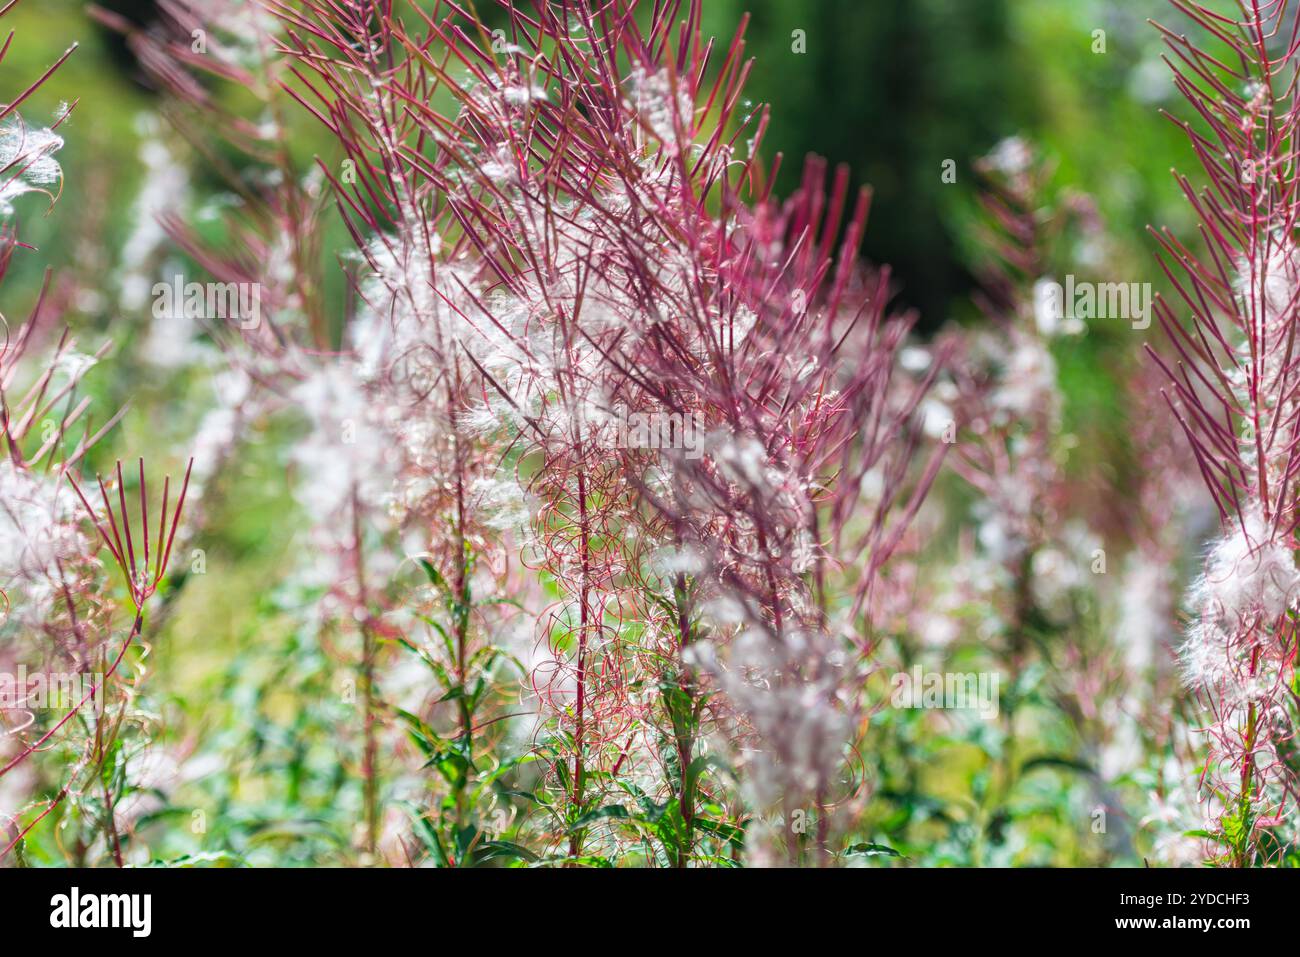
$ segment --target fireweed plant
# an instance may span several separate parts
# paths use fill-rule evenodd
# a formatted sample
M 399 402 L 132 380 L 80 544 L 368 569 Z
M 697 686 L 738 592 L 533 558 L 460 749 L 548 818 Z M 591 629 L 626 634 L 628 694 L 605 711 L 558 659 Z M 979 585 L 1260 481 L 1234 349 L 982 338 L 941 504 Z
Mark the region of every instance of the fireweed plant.
M 93 445 L 119 421 L 120 411 L 96 429 L 90 399 L 77 394 L 85 374 L 108 352 L 108 343 L 89 354 L 77 351 L 77 339 L 59 323 L 60 300 L 47 273 L 35 305 L 23 326 L 15 328 L 0 314 L 0 423 L 3 427 L 3 461 L 0 465 L 0 663 L 9 679 L 0 708 L 0 779 L 7 795 L 28 795 L 16 812 L 0 821 L 0 861 L 23 851 L 25 837 L 46 818 L 56 819 L 70 863 L 126 862 L 130 833 L 120 805 L 133 794 L 132 765 L 147 745 L 148 717 L 135 702 L 149 650 L 144 638 L 146 605 L 162 584 L 185 496 L 183 486 L 168 515 L 169 479 L 153 526 L 159 538 L 152 544 L 144 461 L 138 464 L 138 516 L 132 519 L 120 463 L 114 481 L 98 483 L 99 499 L 92 506 L 76 484 L 75 471 Z M 13 217 L 18 196 L 39 191 L 53 204 L 61 185 L 62 172 L 53 154 L 64 145 L 56 131 L 72 113 L 65 105 L 49 129 L 30 129 L 17 110 L 74 51 L 72 47 L 33 84 L 11 98 L 0 114 L 0 155 L 3 159 L 0 216 Z M 90 527 L 97 529 L 122 576 L 126 603 L 116 598 Z M 32 251 L 6 223 L 0 242 L 0 280 L 17 251 Z M 15 39 L 11 31 L 0 50 L 1 59 Z M 0 10 L 0 18 L 15 7 L 11 2 Z
M 1069 473 L 1069 450 L 1077 438 L 1064 431 L 1065 398 L 1054 352 L 1072 347 L 1087 331 L 1086 320 L 1055 297 L 1064 257 L 1106 259 L 1106 236 L 1091 198 L 1068 188 L 1057 194 L 1048 186 L 1053 170 L 1036 159 L 1026 143 L 1011 138 L 977 164 L 986 181 L 981 199 L 990 225 L 980 245 L 994 255 L 983 271 L 982 309 L 1007 343 L 1006 349 L 990 348 L 986 338 L 973 336 L 975 380 L 966 382 L 960 407 L 971 411 L 974 440 L 958 443 L 953 470 L 982 492 L 975 507 L 981 519 L 976 536 L 980 549 L 997 568 L 991 600 L 1000 633 L 994 646 L 1006 685 L 1000 715 L 1004 736 L 997 773 L 989 791 L 989 852 L 1004 853 L 1017 797 L 1032 787 L 1032 776 L 1055 765 L 1079 777 L 1070 795 L 1095 822 L 1105 816 L 1104 836 L 1090 853 L 1132 854 L 1135 829 L 1118 794 L 1119 785 L 1138 768 L 1145 752 L 1132 742 L 1160 718 L 1137 707 L 1145 675 L 1127 673 L 1125 660 L 1174 624 L 1172 612 L 1159 619 L 1159 591 L 1147 590 L 1142 599 L 1157 602 L 1152 624 L 1140 629 L 1124 618 L 1122 602 L 1130 586 L 1121 580 L 1118 614 L 1107 606 L 1107 543 L 1117 552 L 1114 531 L 1089 508 L 1086 478 Z M 1060 752 L 1043 753 L 1039 744 L 1052 726 L 1070 731 Z M 1121 642 L 1107 634 L 1113 615 L 1127 632 Z M 1006 356 L 999 373 L 987 378 L 989 357 Z
M 1070 348 L 1085 331 L 1083 320 L 1054 307 L 1045 294 L 1068 251 L 1099 242 L 1100 225 L 1088 196 L 1049 189 L 1052 171 L 1023 139 L 1011 137 L 975 164 L 982 181 L 976 269 L 982 280 L 975 304 L 985 319 L 979 327 L 946 329 L 937 340 L 953 352 L 923 407 L 927 432 L 952 446 L 948 468 L 974 495 L 944 496 L 953 506 L 928 505 L 921 538 L 934 537 L 936 524 L 958 523 L 958 560 L 940 564 L 913 553 L 893 566 L 887 579 L 891 641 L 880 657 L 898 672 L 935 667 L 996 679 L 982 719 L 934 718 L 935 729 L 917 740 L 918 729 L 904 719 L 884 723 L 874 751 L 905 756 L 903 761 L 883 759 L 873 775 L 881 781 L 881 811 L 894 805 L 887 840 L 905 848 L 915 841 L 917 772 L 952 738 L 970 737 L 990 758 L 972 782 L 975 809 L 971 820 L 950 819 L 946 859 L 973 865 L 1004 864 L 1024 849 L 1027 797 L 1050 786 L 1059 790 L 1052 814 L 1118 809 L 1110 793 L 1121 770 L 1114 739 L 1126 688 L 1117 650 L 1101 626 L 1097 583 L 1105 581 L 1105 552 L 1076 480 L 1064 468 L 1069 448 L 1054 349 Z M 1080 847 L 1079 854 L 1131 853 L 1126 821 L 1117 813 L 1102 843 Z M 931 357 L 914 345 L 904 359 L 909 365 L 927 366 Z
M 1053 309 L 1041 292 L 1052 281 L 1053 263 L 1072 232 L 1088 232 L 1093 215 L 1086 196 L 1049 196 L 1050 168 L 1037 160 L 1029 143 L 1012 137 L 976 164 L 982 178 L 981 289 L 976 302 L 988 321 L 978 333 L 956 332 L 957 355 L 929 413 L 931 429 L 950 430 L 952 470 L 979 495 L 972 506 L 973 535 L 968 537 L 967 576 L 954 583 L 960 600 L 983 611 L 979 628 L 982 647 L 990 653 L 1001 682 L 997 722 L 1000 745 L 982 799 L 982 823 L 973 833 L 972 862 L 997 862 L 1010 840 L 1011 806 L 1043 756 L 1025 752 L 1021 739 L 1027 724 L 1045 721 L 1044 712 L 1070 709 L 1079 698 L 1092 707 L 1109 697 L 1115 674 L 1104 649 L 1080 639 L 1095 630 L 1095 606 L 1088 592 L 1088 557 L 1098 545 L 1091 528 L 1070 512 L 1071 489 L 1063 468 L 1062 430 L 1063 402 L 1052 344 L 1081 334 L 1082 321 Z M 1062 763 L 1077 763 L 1086 773 L 1095 763 L 1087 752 L 1088 720 L 1074 708 L 1071 723 L 1085 740 L 1073 743 Z M 1081 693 L 1067 682 L 1089 677 L 1096 683 Z M 1058 639 L 1065 632 L 1079 637 L 1069 643 Z
M 204 155 L 233 147 L 255 169 L 251 175 L 228 170 L 229 185 L 242 199 L 226 218 L 227 242 L 218 246 L 173 214 L 164 221 L 171 238 L 203 269 L 223 283 L 253 284 L 263 291 L 260 322 L 204 329 L 226 348 L 239 383 L 211 415 L 223 437 L 236 438 L 234 423 L 293 408 L 305 409 L 313 431 L 291 454 L 302 503 L 313 520 L 311 548 L 322 560 L 299 580 L 300 603 L 317 611 L 307 630 L 353 671 L 344 691 L 363 716 L 355 772 L 364 783 L 358 849 L 372 860 L 381 848 L 393 860 L 429 857 L 446 866 L 528 855 L 520 847 L 491 839 L 514 815 L 496 798 L 502 776 L 528 758 L 500 759 L 504 723 L 499 707 L 507 681 L 516 686 L 526 671 L 510 652 L 485 637 L 488 624 L 509 628 L 523 590 L 504 581 L 513 568 L 498 540 L 512 519 L 484 506 L 482 485 L 495 470 L 484 442 L 460 422 L 471 403 L 468 365 L 429 314 L 428 338 L 395 340 L 385 329 L 390 317 L 421 316 L 431 300 L 421 289 L 421 259 L 380 236 L 356 257 L 370 267 L 364 278 L 349 272 L 350 288 L 360 306 L 347 337 L 357 349 L 333 350 L 316 291 L 314 232 L 320 177 L 298 181 L 277 110 L 297 105 L 266 79 L 276 71 L 265 60 L 272 33 L 242 4 L 223 7 L 209 56 L 192 55 L 191 31 L 212 25 L 210 8 L 175 2 L 155 29 L 142 32 L 100 10 L 98 17 L 127 33 L 150 77 L 171 96 L 170 120 Z M 261 122 L 211 122 L 219 107 L 178 64 L 254 91 L 264 113 Z M 420 774 L 407 774 L 380 800 L 383 755 L 396 751 L 402 764 L 404 743 L 414 748 Z M 393 821 L 383 822 L 381 804 L 406 810 Z M 414 826 L 407 836 L 393 833 L 409 815 Z M 434 774 L 434 796 L 415 779 Z M 405 663 L 390 660 L 395 647 L 408 655 Z M 343 646 L 354 638 L 359 655 Z M 412 572 L 425 584 L 413 589 Z
M 1296 198 L 1297 62 L 1300 32 L 1288 2 L 1241 3 L 1236 17 L 1226 17 L 1198 3 L 1176 3 L 1214 48 L 1202 47 L 1162 26 L 1177 87 L 1195 109 L 1195 120 L 1181 120 L 1210 184 L 1199 191 L 1183 176 L 1178 181 L 1198 217 L 1204 253 L 1195 253 L 1167 231 L 1156 232 L 1177 300 L 1156 304 L 1161 323 L 1177 352 L 1176 361 L 1160 360 L 1170 382 L 1165 395 L 1176 410 L 1221 517 L 1222 535 L 1207 551 L 1204 572 L 1188 596 L 1193 621 L 1181 650 L 1184 673 L 1207 707 L 1203 729 L 1210 748 L 1202 776 L 1205 799 L 1218 807 L 1216 826 L 1207 833 L 1225 862 L 1241 866 L 1277 860 L 1295 842 L 1294 816 L 1299 768 L 1295 739 L 1298 702 L 1295 667 L 1297 649 L 1296 474 L 1300 445 L 1295 406 L 1297 305 Z
M 324 606 L 359 628 L 364 854 L 458 865 L 505 859 L 580 864 L 632 858 L 668 866 L 753 860 L 826 861 L 851 822 L 836 823 L 834 810 L 857 795 L 858 684 L 872 652 L 871 588 L 938 469 L 939 453 L 919 463 L 916 407 L 934 372 L 901 377 L 895 360 L 911 321 L 887 315 L 888 276 L 855 265 L 868 202 L 848 200 L 847 177 L 811 160 L 800 191 L 784 204 L 770 197 L 771 173 L 754 159 L 768 117 L 744 102 L 740 35 L 721 53 L 700 35 L 700 5 L 541 5 L 527 14 L 503 4 L 506 27 L 494 33 L 459 5 L 311 4 L 269 6 L 282 23 L 262 28 L 286 60 L 265 62 L 283 93 L 251 76 L 245 85 L 304 107 L 340 141 L 345 162 L 321 168 L 357 247 L 356 310 L 335 348 L 299 300 L 278 301 L 255 329 L 215 331 L 255 387 L 307 412 L 313 431 L 292 453 L 326 555 L 336 555 Z M 404 708 L 379 689 L 387 646 L 409 650 L 436 677 L 437 695 Z M 179 55 L 140 57 L 177 104 L 210 107 L 176 62 L 242 81 L 230 63 Z M 394 767 L 385 783 L 377 766 L 379 725 L 401 729 L 436 775 L 423 796 Z M 132 34 L 137 51 L 175 46 L 196 11 L 182 3 L 167 5 L 175 29 Z M 200 246 L 179 222 L 171 232 L 217 279 L 234 280 L 237 263 Z M 523 698 L 532 718 L 503 711 L 511 663 L 524 657 Z M 381 806 L 415 808 L 410 832 L 387 839 Z M 523 758 L 501 758 L 499 746 L 525 720 L 534 723 Z M 282 177 L 242 210 L 255 214 L 300 185 Z M 498 647 L 522 617 L 534 624 L 535 644 Z M 262 145 L 280 135 L 274 122 L 262 123 Z M 246 281 L 266 260 L 246 257 Z
M 923 406 L 926 432 L 953 445 L 941 483 L 882 579 L 879 618 L 884 639 L 876 655 L 881 676 L 955 673 L 969 681 L 996 681 L 984 711 L 879 709 L 866 750 L 873 799 L 864 809 L 864 825 L 884 845 L 946 865 L 981 866 L 1051 860 L 1071 840 L 1070 859 L 1094 861 L 1149 859 L 1165 863 L 1202 861 L 1201 842 L 1184 832 L 1205 827 L 1188 788 L 1193 758 L 1184 720 L 1187 709 L 1172 669 L 1178 593 L 1201 482 L 1190 453 L 1166 441 L 1175 419 L 1134 422 L 1127 457 L 1132 475 L 1109 478 L 1072 467 L 1071 455 L 1088 420 L 1069 408 L 1058 363 L 1107 330 L 1052 299 L 1056 280 L 1087 263 L 1082 279 L 1110 267 L 1111 244 L 1090 198 L 1060 184 L 1029 142 L 1008 138 L 975 164 L 982 185 L 972 264 L 982 283 L 974 304 L 983 318 L 978 326 L 949 326 L 935 340 L 952 352 Z M 960 765 L 970 803 L 946 805 L 934 799 L 933 768 Z M 1132 362 L 1116 376 L 1133 395 L 1144 394 L 1158 368 Z M 926 368 L 932 358 L 915 344 L 902 356 L 905 367 Z M 1091 823 L 1082 834 L 1068 823 L 1081 818 Z M 1045 820 L 1063 827 L 1044 839 Z

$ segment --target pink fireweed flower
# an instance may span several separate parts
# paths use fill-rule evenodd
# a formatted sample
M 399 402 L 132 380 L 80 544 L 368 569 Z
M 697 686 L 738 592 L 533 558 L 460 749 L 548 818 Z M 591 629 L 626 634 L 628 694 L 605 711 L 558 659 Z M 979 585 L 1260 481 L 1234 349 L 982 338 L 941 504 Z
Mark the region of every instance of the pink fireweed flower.
M 0 768 L 0 779 L 11 772 L 31 756 L 40 751 L 96 697 L 102 695 L 105 683 L 114 678 L 131 647 L 142 633 L 145 604 L 155 593 L 166 571 L 175 534 L 184 505 L 188 483 L 188 470 L 173 512 L 168 514 L 170 476 L 165 480 L 161 507 L 156 521 L 157 545 L 151 545 L 148 498 L 142 459 L 140 465 L 139 535 L 135 534 L 126 499 L 120 461 L 117 466 L 117 504 L 112 503 L 103 479 L 98 480 L 104 507 L 102 514 L 92 507 L 70 473 L 68 479 L 123 575 L 135 610 L 134 623 L 103 675 L 98 677 L 66 714 L 36 740 L 26 744 Z M 7 855 L 23 838 L 69 794 L 77 777 L 88 765 L 92 755 L 88 753 L 75 762 L 62 789 L 46 803 L 45 809 L 0 850 L 0 859 Z M 110 827 L 113 850 L 118 866 L 124 864 L 116 831 Z M 74 600 L 65 581 L 63 589 L 70 611 L 75 612 Z M 92 622 L 84 620 L 76 628 L 86 628 Z
M 189 486 L 193 460 L 189 461 L 173 513 L 167 514 L 172 484 L 170 476 L 165 477 L 160 511 L 156 520 L 157 540 L 152 545 L 153 561 L 151 565 L 151 543 L 148 494 L 143 458 L 139 462 L 139 533 L 134 533 L 120 461 L 116 466 L 117 502 L 113 502 L 102 477 L 96 477 L 104 509 L 100 513 L 91 505 L 72 475 L 68 479 L 85 508 L 88 516 L 112 555 L 123 576 L 134 607 L 139 614 L 148 600 L 156 591 L 166 571 Z
M 1182 650 L 1185 675 L 1208 703 L 1213 721 L 1205 730 L 1211 748 L 1204 781 L 1222 800 L 1227 861 L 1241 866 L 1295 838 L 1291 820 L 1299 783 L 1294 765 L 1278 755 L 1292 750 L 1297 712 L 1290 690 L 1295 663 L 1297 472 L 1300 468 L 1295 341 L 1300 315 L 1300 280 L 1294 238 L 1300 209 L 1291 154 L 1300 113 L 1294 108 L 1300 29 L 1283 2 L 1243 4 L 1238 19 L 1228 19 L 1197 2 L 1176 5 L 1227 49 L 1212 54 L 1195 47 L 1186 37 L 1160 27 L 1172 52 L 1175 83 L 1208 125 L 1207 133 L 1182 121 L 1213 188 L 1198 193 L 1183 176 L 1178 181 L 1198 216 L 1209 257 L 1199 259 L 1167 231 L 1158 232 L 1162 264 L 1193 322 L 1184 326 L 1171 304 L 1157 300 L 1156 311 L 1177 355 L 1172 361 L 1154 355 L 1170 380 L 1170 400 L 1221 516 L 1222 536 L 1209 548 L 1204 573 L 1189 595 L 1194 620 Z

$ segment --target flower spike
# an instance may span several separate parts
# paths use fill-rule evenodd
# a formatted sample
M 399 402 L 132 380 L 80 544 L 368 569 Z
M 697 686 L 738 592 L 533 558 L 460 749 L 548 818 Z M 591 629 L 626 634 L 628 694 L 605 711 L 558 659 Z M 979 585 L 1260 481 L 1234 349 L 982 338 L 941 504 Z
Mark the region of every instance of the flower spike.
M 167 510 L 170 493 L 170 476 L 165 477 L 162 504 L 158 518 L 158 535 L 152 571 L 150 565 L 149 509 L 143 459 L 139 459 L 140 490 L 140 521 L 142 553 L 137 557 L 131 519 L 127 506 L 121 461 L 116 464 L 119 515 L 115 510 L 102 477 L 97 477 L 107 521 L 106 527 L 72 475 L 67 476 L 96 529 L 122 572 L 134 607 L 138 612 L 155 592 L 165 573 L 184 505 L 193 466 L 193 458 L 189 461 L 178 500 L 169 520 Z

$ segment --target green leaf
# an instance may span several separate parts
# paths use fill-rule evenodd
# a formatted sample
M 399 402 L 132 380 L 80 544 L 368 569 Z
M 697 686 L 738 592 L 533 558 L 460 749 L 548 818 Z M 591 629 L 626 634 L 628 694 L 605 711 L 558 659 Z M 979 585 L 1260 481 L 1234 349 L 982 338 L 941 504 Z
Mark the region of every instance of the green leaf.
M 900 858 L 905 857 L 899 851 L 887 845 L 870 842 L 865 842 L 852 845 L 844 850 L 842 856 L 886 856 Z
M 480 845 L 481 855 L 484 859 L 496 859 L 500 858 L 522 860 L 532 864 L 540 860 L 538 856 L 522 846 L 512 842 L 504 841 L 489 841 Z
M 744 830 L 737 826 L 703 817 L 696 817 L 693 821 L 693 825 L 700 830 L 714 835 L 727 842 L 737 849 L 743 848 L 744 836 Z
M 1047 755 L 1032 758 L 1026 761 L 1021 768 L 1022 774 L 1038 767 L 1049 767 L 1076 771 L 1088 774 L 1095 774 L 1094 769 L 1088 764 L 1077 759 L 1064 756 Z
M 445 747 L 445 743 L 435 731 L 416 715 L 402 709 L 395 709 L 395 713 L 407 728 L 408 737 L 415 743 L 425 757 L 433 759 Z
M 569 828 L 570 832 L 579 830 L 599 820 L 610 819 L 628 820 L 630 816 L 626 808 L 618 805 L 608 805 L 583 814 L 572 823 Z
M 419 807 L 409 802 L 401 802 L 411 820 L 415 834 L 426 848 L 433 856 L 440 867 L 450 867 L 450 862 L 433 823 L 422 811 Z
M 424 558 L 419 558 L 418 562 L 425 572 L 430 581 L 434 586 L 444 589 L 448 587 L 441 573 L 433 566 L 431 562 Z

